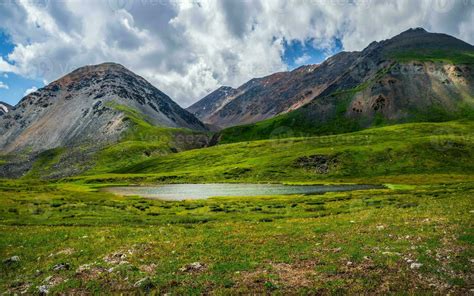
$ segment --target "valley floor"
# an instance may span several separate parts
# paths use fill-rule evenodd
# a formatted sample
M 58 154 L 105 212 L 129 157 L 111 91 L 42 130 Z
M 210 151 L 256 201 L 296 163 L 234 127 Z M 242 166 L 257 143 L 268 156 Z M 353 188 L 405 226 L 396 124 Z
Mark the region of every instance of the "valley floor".
M 474 290 L 474 224 L 474 179 L 469 177 L 456 176 L 445 182 L 396 186 L 392 189 L 359 191 L 348 193 L 327 193 L 323 195 L 281 196 L 247 198 L 217 198 L 204 201 L 167 202 L 137 198 L 122 198 L 77 185 L 65 184 L 46 185 L 6 181 L 2 186 L 0 240 L 0 255 L 3 260 L 0 273 L 0 289 L 8 294 L 45 291 L 78 294 L 114 292 L 155 291 L 160 293 L 183 294 L 271 293 L 280 294 L 313 293 L 324 294 L 347 293 L 437 293 L 466 294 Z
M 42 181 L 38 179 L 0 180 L 0 290 L 6 294 L 48 292 L 52 294 L 156 293 L 174 295 L 213 294 L 362 294 L 468 294 L 474 292 L 474 174 L 472 159 L 472 123 L 450 123 L 441 125 L 413 125 L 370 130 L 329 141 L 315 138 L 242 143 L 184 152 L 152 159 L 123 170 L 54 181 Z M 303 195 L 217 198 L 198 201 L 169 202 L 132 197 L 120 197 L 100 190 L 103 186 L 149 182 L 238 182 L 335 183 L 385 184 L 388 188 L 316 195 Z M 323 173 L 319 160 L 321 155 L 327 155 Z M 443 132 L 432 137 L 429 130 L 434 128 Z M 407 133 L 411 136 L 406 139 L 397 136 Z M 335 154 L 337 161 L 326 163 Z M 372 141 L 363 140 L 370 134 Z M 199 166 L 203 172 L 199 179 Z

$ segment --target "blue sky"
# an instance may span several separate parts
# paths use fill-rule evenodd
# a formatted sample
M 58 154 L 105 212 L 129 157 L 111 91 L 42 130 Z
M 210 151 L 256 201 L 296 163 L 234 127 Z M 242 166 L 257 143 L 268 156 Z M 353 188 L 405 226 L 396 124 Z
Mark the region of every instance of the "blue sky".
M 331 39 L 332 46 L 328 49 L 317 47 L 317 42 L 312 38 L 304 41 L 304 42 L 297 40 L 288 41 L 284 40 L 283 44 L 284 48 L 284 54 L 281 56 L 285 64 L 288 65 L 289 71 L 299 67 L 303 65 L 312 64 L 317 64 L 323 62 L 326 58 L 335 54 L 341 51 L 343 47 L 341 41 L 335 37 L 332 41 Z
M 4 85 L 0 89 L 0 100 L 9 104 L 14 105 L 23 97 L 26 91 L 34 87 L 39 88 L 45 85 L 43 83 L 41 80 L 31 79 L 12 73 L 0 72 L 0 85 Z M 14 47 L 8 36 L 4 32 L 0 31 L 0 56 L 5 60 L 7 59 L 7 55 L 13 51 Z

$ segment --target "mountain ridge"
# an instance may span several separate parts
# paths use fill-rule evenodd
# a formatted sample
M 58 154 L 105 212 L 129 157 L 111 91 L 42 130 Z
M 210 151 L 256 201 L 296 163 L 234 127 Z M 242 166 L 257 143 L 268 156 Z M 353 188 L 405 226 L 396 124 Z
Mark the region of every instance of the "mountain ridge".
M 198 119 L 188 112 L 180 107 L 165 94 L 141 77 L 135 74 L 121 65 L 114 63 L 102 63 L 104 64 L 85 66 L 77 69 L 44 87 L 24 97 L 17 105 L 14 110 L 0 119 L 0 149 L 8 153 L 27 149 L 31 151 L 40 151 L 59 147 L 80 145 L 85 143 L 96 144 L 112 143 L 120 139 L 124 132 L 130 128 L 130 122 L 124 110 L 137 114 L 150 124 L 158 126 L 177 128 L 185 128 L 203 131 L 208 130 Z
M 211 107 L 214 102 L 207 96 L 187 109 L 206 123 L 219 126 L 223 128 L 254 123 L 296 110 L 320 97 L 325 97 L 342 90 L 348 90 L 356 88 L 376 76 L 377 72 L 387 67 L 394 62 L 407 62 L 412 58 L 426 61 L 437 58 L 441 51 L 446 63 L 456 64 L 471 60 L 471 56 L 458 54 L 465 51 L 474 53 L 474 47 L 466 42 L 445 34 L 429 33 L 421 28 L 414 28 L 401 33 L 390 39 L 373 42 L 360 52 L 341 52 L 329 58 L 321 64 L 303 66 L 289 72 L 277 73 L 281 79 L 272 80 L 277 74 L 251 80 L 237 89 L 241 94 L 228 97 L 220 96 L 220 106 L 217 110 Z M 206 106 L 207 108 L 196 113 L 196 106 Z M 264 84 L 267 80 L 271 80 L 270 86 Z

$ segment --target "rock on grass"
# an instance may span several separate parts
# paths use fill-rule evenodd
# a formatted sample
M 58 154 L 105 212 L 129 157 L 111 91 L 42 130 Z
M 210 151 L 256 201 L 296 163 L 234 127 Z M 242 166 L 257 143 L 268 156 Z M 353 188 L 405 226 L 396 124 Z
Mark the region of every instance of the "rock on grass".
M 136 282 L 134 285 L 135 288 L 140 288 L 144 290 L 149 290 L 153 288 L 154 286 L 154 285 L 149 277 L 145 277 Z
M 411 263 L 410 268 L 413 269 L 418 269 L 422 267 L 423 265 L 423 264 L 415 262 L 413 263 Z
M 181 272 L 198 272 L 203 271 L 206 267 L 205 265 L 199 262 L 195 262 L 184 266 L 181 268 L 180 269 Z
M 8 258 L 3 261 L 4 264 L 9 264 L 16 263 L 20 261 L 20 257 L 18 256 L 13 256 L 9 258 Z

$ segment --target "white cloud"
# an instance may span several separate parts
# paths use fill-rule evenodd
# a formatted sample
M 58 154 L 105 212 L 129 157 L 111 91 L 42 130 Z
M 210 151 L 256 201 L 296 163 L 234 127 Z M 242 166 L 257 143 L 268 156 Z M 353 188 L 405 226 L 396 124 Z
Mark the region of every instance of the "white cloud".
M 307 54 L 305 54 L 295 59 L 295 64 L 298 65 L 303 65 L 307 63 L 311 58 L 311 56 Z
M 2 6 L 0 13 L 0 28 L 11 35 L 15 48 L 6 60 L 0 57 L 0 71 L 11 72 L 45 81 L 52 81 L 80 66 L 110 61 L 121 63 L 138 74 L 143 76 L 182 105 L 186 106 L 221 85 L 238 86 L 252 78 L 287 69 L 281 57 L 283 49 L 282 40 L 313 41 L 313 45 L 324 50 L 330 50 L 336 37 L 342 41 L 345 50 L 360 50 L 374 40 L 386 39 L 411 27 L 424 27 L 429 30 L 450 34 L 474 43 L 474 2 L 470 0 L 255 0 L 208 0 L 204 1 L 190 0 L 175 1 L 171 0 L 18 0 Z M 307 57 L 303 56 L 297 60 L 301 63 L 307 62 Z
M 7 73 L 5 73 L 4 72 L 3 77 L 8 79 L 9 77 Z
M 0 82 L 0 89 L 4 89 L 8 90 L 9 88 L 9 86 L 3 82 L 1 80 Z
M 23 95 L 26 96 L 29 94 L 34 92 L 38 90 L 38 88 L 34 86 L 30 88 L 25 91 Z
M 6 61 L 1 57 L 0 58 L 0 71 L 5 72 L 18 72 L 17 68 Z

